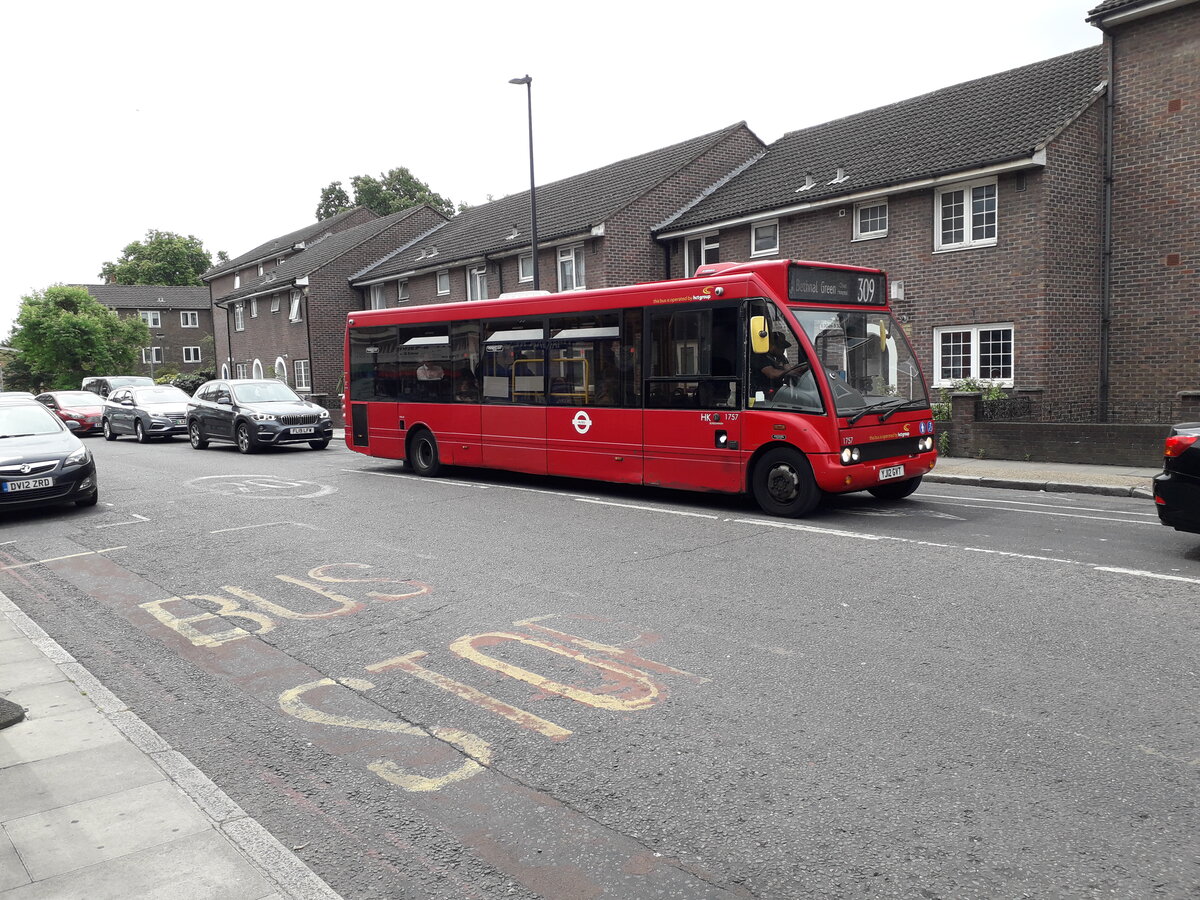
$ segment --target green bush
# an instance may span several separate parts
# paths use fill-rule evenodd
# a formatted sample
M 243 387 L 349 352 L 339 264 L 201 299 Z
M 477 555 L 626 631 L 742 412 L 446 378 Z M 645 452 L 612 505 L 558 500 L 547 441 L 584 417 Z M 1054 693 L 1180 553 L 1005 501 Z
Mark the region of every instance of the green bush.
M 215 370 L 199 370 L 192 373 L 176 375 L 171 383 L 183 390 L 190 395 L 195 393 L 196 390 L 207 381 L 212 380 L 216 377 Z

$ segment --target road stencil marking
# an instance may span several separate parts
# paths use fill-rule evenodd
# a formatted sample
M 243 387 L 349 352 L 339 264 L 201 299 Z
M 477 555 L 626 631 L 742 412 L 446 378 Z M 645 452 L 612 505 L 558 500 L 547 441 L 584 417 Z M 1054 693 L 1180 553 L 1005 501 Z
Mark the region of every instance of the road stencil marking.
M 49 563 L 92 555 L 96 555 L 113 552 L 119 550 L 127 549 L 127 545 L 122 546 L 107 548 L 101 550 L 89 551 L 72 554 L 30 562 L 4 566 L 0 566 L 0 571 L 8 571 Z

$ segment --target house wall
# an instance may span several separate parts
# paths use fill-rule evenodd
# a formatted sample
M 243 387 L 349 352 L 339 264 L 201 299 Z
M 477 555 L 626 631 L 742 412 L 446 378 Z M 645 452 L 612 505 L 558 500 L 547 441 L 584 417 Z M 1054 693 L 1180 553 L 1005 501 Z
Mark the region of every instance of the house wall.
M 886 270 L 892 282 L 903 282 L 904 299 L 893 301 L 893 309 L 904 326 L 932 386 L 937 375 L 933 371 L 933 331 L 935 327 L 997 323 L 1014 324 L 1015 387 L 1044 385 L 1050 336 L 1044 301 L 1047 288 L 1046 259 L 1040 222 L 1046 176 L 1038 168 L 997 178 L 997 245 L 936 253 L 934 249 L 934 194 L 930 189 L 889 196 L 888 236 L 857 241 L 853 239 L 854 207 L 853 203 L 779 218 L 780 252 L 766 259 L 789 258 L 875 267 Z M 724 261 L 750 261 L 750 223 L 720 230 L 720 258 Z M 683 238 L 672 243 L 672 276 L 683 275 Z M 1026 348 L 1035 348 L 1026 360 Z
M 1110 353 L 1111 400 L 1116 404 L 1173 397 L 1176 391 L 1200 389 L 1200 203 L 1200 3 L 1144 18 L 1114 29 L 1108 36 L 1114 67 L 1112 302 Z
M 151 342 L 148 346 L 162 347 L 163 361 L 152 366 L 148 363 L 142 364 L 140 352 L 136 371 L 129 373 L 150 375 L 152 368 L 155 377 L 168 371 L 184 374 L 211 367 L 214 354 L 212 314 L 211 309 L 199 309 L 157 305 L 132 309 L 114 309 L 120 318 L 138 319 L 142 310 L 153 310 L 159 312 L 161 327 L 151 329 Z M 183 362 L 183 346 L 201 347 L 201 361 L 197 364 Z M 198 327 L 186 328 L 181 325 L 181 315 L 184 311 L 197 313 Z M 156 334 L 163 334 L 163 339 L 155 338 Z

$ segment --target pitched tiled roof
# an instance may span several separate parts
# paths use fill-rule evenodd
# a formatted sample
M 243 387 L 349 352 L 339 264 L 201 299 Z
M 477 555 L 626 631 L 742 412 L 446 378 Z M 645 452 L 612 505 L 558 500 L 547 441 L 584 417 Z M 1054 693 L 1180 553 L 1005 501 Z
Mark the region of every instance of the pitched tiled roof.
M 539 246 L 589 231 L 746 125 L 743 121 L 720 130 L 536 188 Z M 371 280 L 411 270 L 440 268 L 483 255 L 530 246 L 530 193 L 526 191 L 463 211 L 430 234 L 357 274 L 354 279 Z M 428 256 L 433 247 L 437 254 Z
M 366 241 L 378 235 L 395 224 L 415 215 L 425 207 L 417 206 L 340 231 L 310 235 L 306 239 L 306 249 L 284 259 L 283 264 L 255 279 L 251 279 L 238 290 L 224 295 L 219 299 L 223 302 L 262 293 L 276 286 L 280 291 L 290 286 L 295 279 L 309 275 Z
M 784 135 L 769 147 L 763 158 L 657 231 L 672 232 L 733 219 L 988 166 L 1027 157 L 1042 147 L 1094 99 L 1096 88 L 1105 78 L 1103 46 L 1096 46 Z M 812 175 L 813 187 L 797 192 L 806 181 L 806 172 Z M 846 179 L 833 184 L 840 168 Z
M 208 286 L 123 285 L 117 284 L 87 284 L 71 286 L 84 288 L 92 296 L 109 309 L 151 309 L 159 307 L 182 309 L 205 309 L 210 307 L 210 293 Z
M 1193 2 L 1195 0 L 1177 0 L 1173 3 L 1165 3 L 1160 0 L 1105 0 L 1089 12 L 1087 21 L 1094 23 L 1118 13 L 1131 12 L 1140 7 L 1146 7 L 1146 15 L 1154 12 L 1163 11 Z
M 289 251 L 298 242 L 306 242 L 316 236 L 336 229 L 339 224 L 361 208 L 355 207 L 287 234 L 274 238 L 239 256 L 213 266 L 202 275 L 202 279 L 209 280 L 227 271 L 231 271 L 244 264 L 269 258 L 281 251 Z

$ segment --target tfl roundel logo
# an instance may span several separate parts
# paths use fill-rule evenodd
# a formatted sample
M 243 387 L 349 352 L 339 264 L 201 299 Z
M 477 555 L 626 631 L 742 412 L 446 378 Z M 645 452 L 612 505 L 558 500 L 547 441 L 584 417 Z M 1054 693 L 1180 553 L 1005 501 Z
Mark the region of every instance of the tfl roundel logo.
M 573 416 L 572 423 L 576 431 L 582 435 L 587 433 L 590 429 L 592 422 L 586 411 L 580 410 Z

